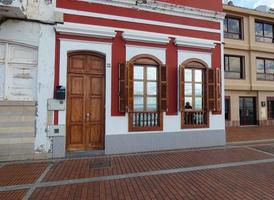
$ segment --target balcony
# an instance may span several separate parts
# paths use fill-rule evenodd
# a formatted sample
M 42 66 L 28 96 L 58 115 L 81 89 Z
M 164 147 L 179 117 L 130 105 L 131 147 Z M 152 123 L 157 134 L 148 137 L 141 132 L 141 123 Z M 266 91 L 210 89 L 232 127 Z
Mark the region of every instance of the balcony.
M 24 9 L 25 11 L 22 1 L 24 0 L 0 0 L 0 19 L 7 18 L 25 18 Z

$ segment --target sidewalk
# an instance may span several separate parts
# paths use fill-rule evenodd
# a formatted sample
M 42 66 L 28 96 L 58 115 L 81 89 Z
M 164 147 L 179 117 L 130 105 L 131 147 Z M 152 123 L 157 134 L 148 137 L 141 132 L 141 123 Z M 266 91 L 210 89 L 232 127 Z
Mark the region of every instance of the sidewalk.
M 189 199 L 273 199 L 274 195 L 274 144 L 258 144 L 251 146 L 231 146 L 216 148 L 171 151 L 137 154 L 74 159 L 56 160 L 50 160 L 35 162 L 4 163 L 0 167 L 0 199 L 95 199 Z

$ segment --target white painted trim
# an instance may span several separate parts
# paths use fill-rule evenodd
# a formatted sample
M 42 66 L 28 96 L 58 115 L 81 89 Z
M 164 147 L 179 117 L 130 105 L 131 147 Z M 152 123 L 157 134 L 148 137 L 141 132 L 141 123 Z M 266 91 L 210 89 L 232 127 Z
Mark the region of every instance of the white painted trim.
M 177 44 L 175 45 L 182 46 L 186 46 L 188 47 L 197 46 L 201 48 L 205 48 L 208 49 L 215 48 L 216 44 L 208 41 L 202 40 L 197 40 L 199 39 L 193 40 L 189 40 L 185 38 L 184 39 L 180 38 L 178 39 L 176 39 L 175 43 Z
M 134 8 L 140 10 L 153 12 L 170 15 L 184 17 L 188 17 L 198 19 L 202 19 L 212 21 L 216 21 L 218 22 L 223 20 L 225 16 L 225 13 L 207 10 L 205 9 L 201 9 L 179 5 L 177 5 L 161 2 L 152 1 L 147 3 L 148 4 L 143 4 L 135 5 L 135 0 L 129 1 L 131 0 L 111 0 L 113 1 L 105 0 L 80 0 L 80 1 L 92 3 L 96 3 L 101 4 L 114 6 L 128 8 Z
M 164 44 L 169 42 L 169 38 L 168 37 L 164 37 L 156 36 L 156 37 L 151 34 L 139 34 L 127 33 L 123 33 L 123 37 L 125 40 L 132 41 L 140 41 L 156 43 L 164 43 Z
M 76 10 L 68 9 L 57 8 L 56 10 L 59 12 L 67 14 L 71 14 L 81 16 L 93 17 L 105 19 L 109 19 L 121 21 L 138 23 L 145 24 L 161 26 L 169 27 L 174 28 L 179 28 L 183 29 L 200 31 L 207 32 L 215 33 L 219 33 L 222 32 L 218 29 L 206 28 L 202 27 L 185 25 L 173 23 L 164 22 L 160 21 L 148 20 L 136 18 L 119 16 L 115 15 L 102 14 L 98 13 L 91 12 L 81 11 Z
M 72 27 L 60 26 L 56 26 L 55 28 L 57 32 L 62 33 L 70 34 L 74 35 L 76 33 L 81 36 L 92 36 L 106 38 L 110 38 L 115 37 L 115 32 L 113 31 L 105 31 L 101 29 L 88 29 L 77 27 Z
M 215 47 L 215 43 L 221 43 L 220 41 L 210 40 L 190 37 L 186 37 L 175 35 L 164 34 L 151 32 L 133 30 L 129 29 L 125 29 L 113 27 L 98 26 L 94 25 L 90 25 L 74 23 L 66 23 L 62 25 L 58 24 L 55 28 L 57 32 L 78 35 L 82 35 L 84 31 L 86 36 L 107 37 L 115 37 L 115 31 L 119 31 L 123 32 L 123 35 L 126 40 L 136 41 L 149 42 L 160 43 L 164 43 L 164 44 L 168 43 L 170 37 L 175 38 L 177 45 L 188 46 L 202 48 L 211 48 Z M 96 32 L 93 30 L 101 30 Z M 100 36 L 100 31 L 103 34 Z

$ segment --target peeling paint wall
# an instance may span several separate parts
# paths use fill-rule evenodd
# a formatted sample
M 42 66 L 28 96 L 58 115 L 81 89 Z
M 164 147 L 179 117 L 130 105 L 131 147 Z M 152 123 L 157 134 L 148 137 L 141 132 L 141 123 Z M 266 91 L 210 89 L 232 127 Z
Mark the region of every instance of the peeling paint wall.
M 35 150 L 38 152 L 48 152 L 50 149 L 50 143 L 46 132 L 47 126 L 50 122 L 52 113 L 47 113 L 47 99 L 53 97 L 53 88 L 55 48 L 55 32 L 53 26 L 30 22 L 14 20 L 9 20 L 0 25 L 0 44 L 5 44 L 9 44 L 10 58 L 10 63 L 13 68 L 9 70 L 8 76 L 4 77 L 2 71 L 0 74 L 0 102 L 2 97 L 1 91 L 4 87 L 2 83 L 6 78 L 13 80 L 12 82 L 8 81 L 8 84 L 16 88 L 16 90 L 10 90 L 12 94 L 8 95 L 17 98 L 11 98 L 11 100 L 23 100 L 25 101 L 32 100 L 36 101 L 37 105 L 36 130 L 35 143 Z M 35 98 L 31 99 L 25 98 L 21 99 L 17 97 L 24 92 L 31 93 Z M 4 62 L 2 56 L 0 56 L 0 71 L 4 70 L 3 64 Z M 6 50 L 0 45 L 0 52 L 5 52 Z M 13 64 L 18 63 L 17 67 Z
M 36 19 L 44 21 L 54 21 L 54 9 L 56 4 L 56 0 L 23 0 L 22 4 L 25 5 L 26 10 L 25 13 L 28 19 Z

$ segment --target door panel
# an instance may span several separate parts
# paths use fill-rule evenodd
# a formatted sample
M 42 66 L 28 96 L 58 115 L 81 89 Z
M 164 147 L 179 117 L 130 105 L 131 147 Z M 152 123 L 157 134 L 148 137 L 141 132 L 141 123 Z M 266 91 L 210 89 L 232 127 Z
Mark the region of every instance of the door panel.
M 240 97 L 240 102 L 239 100 L 240 106 L 240 125 L 255 125 L 257 124 L 256 109 L 256 98 L 252 97 Z
M 71 151 L 74 150 L 81 150 L 104 149 L 104 105 L 105 101 L 104 82 L 104 59 L 97 56 L 86 54 L 88 55 L 78 55 L 69 57 L 69 66 L 67 94 L 68 99 L 67 106 L 67 150 Z

